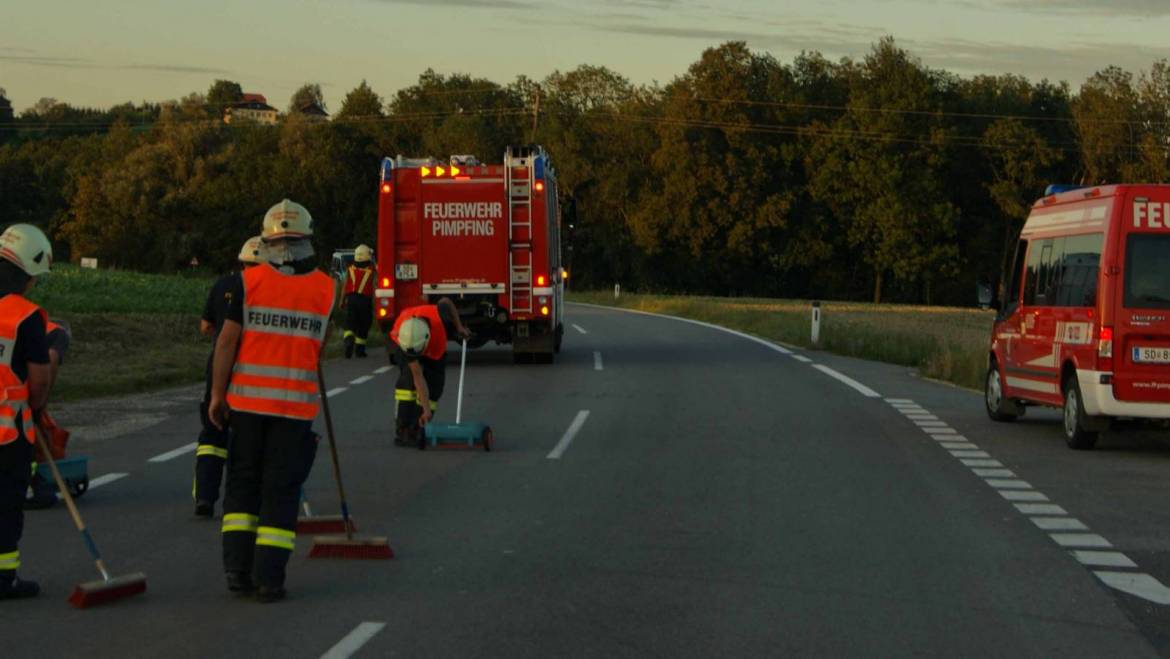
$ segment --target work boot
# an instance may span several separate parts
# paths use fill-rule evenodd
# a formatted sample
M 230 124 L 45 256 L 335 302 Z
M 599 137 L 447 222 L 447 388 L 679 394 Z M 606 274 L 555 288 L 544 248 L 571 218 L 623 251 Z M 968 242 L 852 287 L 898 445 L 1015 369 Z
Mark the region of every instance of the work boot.
M 214 503 L 207 500 L 200 500 L 196 502 L 194 513 L 195 516 L 200 518 L 211 519 L 214 515 Z
M 229 591 L 239 596 L 248 596 L 255 592 L 256 588 L 248 574 L 243 572 L 232 572 L 230 571 L 225 573 Z
M 256 589 L 255 596 L 256 601 L 263 603 L 273 603 L 285 599 L 287 594 L 284 588 L 279 586 L 260 586 Z
M 0 600 L 15 599 L 22 599 L 36 597 L 40 592 L 40 588 L 37 582 L 22 579 L 14 577 L 11 579 L 0 579 Z
M 358 344 L 356 347 L 356 356 L 359 358 L 365 358 L 368 356 L 366 350 L 366 346 L 362 344 Z
M 353 356 L 355 345 L 354 339 L 351 335 L 344 338 L 345 354 L 345 359 L 351 359 Z

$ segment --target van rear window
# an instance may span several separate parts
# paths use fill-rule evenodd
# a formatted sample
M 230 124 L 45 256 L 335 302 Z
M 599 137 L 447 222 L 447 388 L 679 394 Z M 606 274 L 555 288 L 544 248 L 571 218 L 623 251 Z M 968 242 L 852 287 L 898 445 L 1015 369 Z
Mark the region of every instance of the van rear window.
M 1147 308 L 1170 309 L 1170 235 L 1160 234 L 1130 234 L 1127 240 L 1126 257 L 1124 304 L 1125 308 Z

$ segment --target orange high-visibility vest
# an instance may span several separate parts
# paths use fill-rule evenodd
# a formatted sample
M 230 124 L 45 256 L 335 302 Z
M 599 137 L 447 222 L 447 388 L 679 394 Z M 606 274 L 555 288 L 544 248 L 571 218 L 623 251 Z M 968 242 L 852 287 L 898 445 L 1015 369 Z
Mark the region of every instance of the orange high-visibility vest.
M 321 271 L 298 275 L 285 275 L 266 263 L 246 270 L 242 274 L 244 285 L 243 332 L 228 390 L 227 401 L 232 410 L 311 421 L 317 415 L 319 406 L 316 370 L 334 301 L 334 281 Z
M 12 443 L 22 436 L 17 427 L 17 417 L 21 417 L 25 440 L 35 444 L 35 435 L 32 431 L 32 413 L 28 405 L 29 391 L 27 383 L 21 380 L 12 368 L 12 360 L 19 327 L 26 319 L 38 313 L 47 320 L 44 313 L 39 307 L 18 294 L 11 294 L 0 299 L 0 445 Z
M 373 297 L 374 283 L 375 279 L 373 267 L 361 267 L 354 265 L 349 265 L 347 272 L 347 276 L 344 294 L 356 293 L 363 296 L 369 297 Z
M 402 311 L 393 326 L 390 335 L 391 339 L 397 344 L 399 331 L 403 323 L 409 318 L 421 318 L 427 321 L 430 329 L 430 338 L 426 348 L 421 352 L 422 356 L 432 360 L 440 360 L 446 352 L 448 340 L 446 329 L 442 321 L 437 305 L 419 305 Z

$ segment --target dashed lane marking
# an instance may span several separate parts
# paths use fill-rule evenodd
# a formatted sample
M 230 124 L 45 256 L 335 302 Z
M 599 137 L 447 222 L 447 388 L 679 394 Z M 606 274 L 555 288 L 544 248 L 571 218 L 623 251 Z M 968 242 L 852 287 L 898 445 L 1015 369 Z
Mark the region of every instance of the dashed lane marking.
M 373 375 L 365 375 L 354 379 L 349 382 L 350 385 L 361 385 L 375 378 Z
M 989 486 L 998 489 L 1013 489 L 1028 490 L 1033 489 L 1031 485 L 1025 481 L 1016 479 L 987 479 L 986 481 Z
M 794 353 L 790 355 L 793 359 L 805 364 L 809 364 L 813 363 L 813 360 L 809 358 L 798 354 Z
M 1170 589 L 1149 574 L 1106 571 L 1097 570 L 1093 573 L 1103 582 L 1113 588 L 1162 605 L 1170 605 Z
M 347 659 L 357 652 L 387 625 L 383 622 L 363 622 L 322 655 L 322 659 Z
M 1046 531 L 1087 531 L 1088 527 L 1084 523 L 1077 519 L 1069 517 L 1032 517 L 1031 521 L 1039 528 Z
M 1086 548 L 1111 548 L 1112 544 L 1101 535 L 1090 533 L 1049 533 L 1052 540 L 1063 547 Z
M 148 462 L 153 463 L 158 463 L 165 462 L 185 454 L 195 451 L 197 447 L 197 443 L 193 442 L 173 450 L 157 455 L 148 459 Z
M 602 356 L 600 351 L 594 351 L 594 369 L 597 371 L 603 371 L 603 363 Z
M 1058 505 L 1049 503 L 1044 504 L 1030 503 L 1016 503 L 1015 506 L 1020 513 L 1027 515 L 1068 515 L 1067 511 Z
M 553 460 L 560 459 L 583 426 L 590 414 L 590 410 L 580 410 L 561 439 L 553 449 L 546 457 Z
M 999 494 L 1006 500 L 1016 502 L 1045 502 L 1049 501 L 1048 497 L 1041 492 L 1025 490 L 999 490 Z
M 392 370 L 392 366 L 383 366 L 374 370 L 374 373 L 379 375 L 384 374 Z
M 340 394 L 348 390 L 348 387 L 342 386 L 331 389 L 326 392 L 326 397 L 331 398 Z
M 1100 567 L 1125 568 L 1137 568 L 1137 565 L 1129 557 L 1122 553 L 1111 551 L 1087 550 L 1073 550 L 1072 554 L 1079 562 L 1087 566 Z
M 579 325 L 575 324 L 572 324 L 572 327 L 578 332 L 583 335 L 585 335 L 589 333 L 583 328 Z
M 109 484 L 117 481 L 128 476 L 128 473 L 109 473 L 90 480 L 88 487 L 91 489 Z

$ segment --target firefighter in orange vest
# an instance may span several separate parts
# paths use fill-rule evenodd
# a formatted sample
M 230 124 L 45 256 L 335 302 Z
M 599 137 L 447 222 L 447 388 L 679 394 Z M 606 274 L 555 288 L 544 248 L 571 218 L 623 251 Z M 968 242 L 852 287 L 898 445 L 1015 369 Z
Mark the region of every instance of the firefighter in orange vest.
M 3 389 L 3 399 L 0 403 L 0 600 L 37 596 L 40 590 L 37 583 L 17 578 L 16 573 L 22 562 L 18 546 L 23 530 L 23 510 L 26 492 L 32 475 L 33 446 L 35 442 L 34 415 L 45 407 L 51 383 L 46 328 L 47 318 L 42 310 L 23 296 L 32 286 L 36 277 L 49 272 L 52 260 L 51 245 L 42 231 L 28 224 L 17 224 L 7 228 L 0 236 L 0 328 L 0 385 Z
M 270 208 L 264 218 L 262 235 L 267 263 L 244 271 L 216 344 L 209 416 L 218 428 L 225 428 L 229 413 L 233 436 L 229 445 L 222 531 L 224 567 L 229 590 L 240 595 L 254 594 L 260 602 L 283 600 L 287 562 L 294 548 L 296 519 L 301 487 L 310 472 L 317 446 L 311 425 L 319 410 L 317 369 L 336 293 L 333 279 L 317 269 L 312 243 L 313 221 L 306 208 L 286 199 Z
M 389 334 L 395 348 L 394 362 L 400 369 L 395 391 L 397 406 L 395 444 L 402 446 L 414 446 L 423 447 L 425 439 L 422 430 L 432 417 L 444 388 L 448 331 L 466 339 L 472 334 L 462 323 L 454 303 L 449 298 L 441 298 L 436 305 L 422 305 L 402 310 Z
M 368 335 L 373 318 L 373 298 L 376 275 L 371 248 L 363 244 L 354 249 L 354 263 L 347 268 L 347 275 L 340 307 L 346 311 L 346 327 L 343 335 L 345 347 L 345 358 L 351 358 L 356 353 L 356 357 L 363 358 L 367 356 L 366 349 Z
M 202 426 L 197 443 L 194 484 L 192 493 L 195 501 L 195 516 L 208 519 L 214 516 L 214 506 L 219 497 L 224 467 L 228 453 L 229 430 L 214 427 L 208 416 L 212 379 L 214 350 L 207 360 L 205 395 L 199 407 Z M 240 286 L 240 272 L 233 272 L 219 278 L 212 286 L 200 320 L 200 334 L 217 338 L 236 291 Z M 261 264 L 263 247 L 261 236 L 254 236 L 244 243 L 238 255 L 241 271 Z

